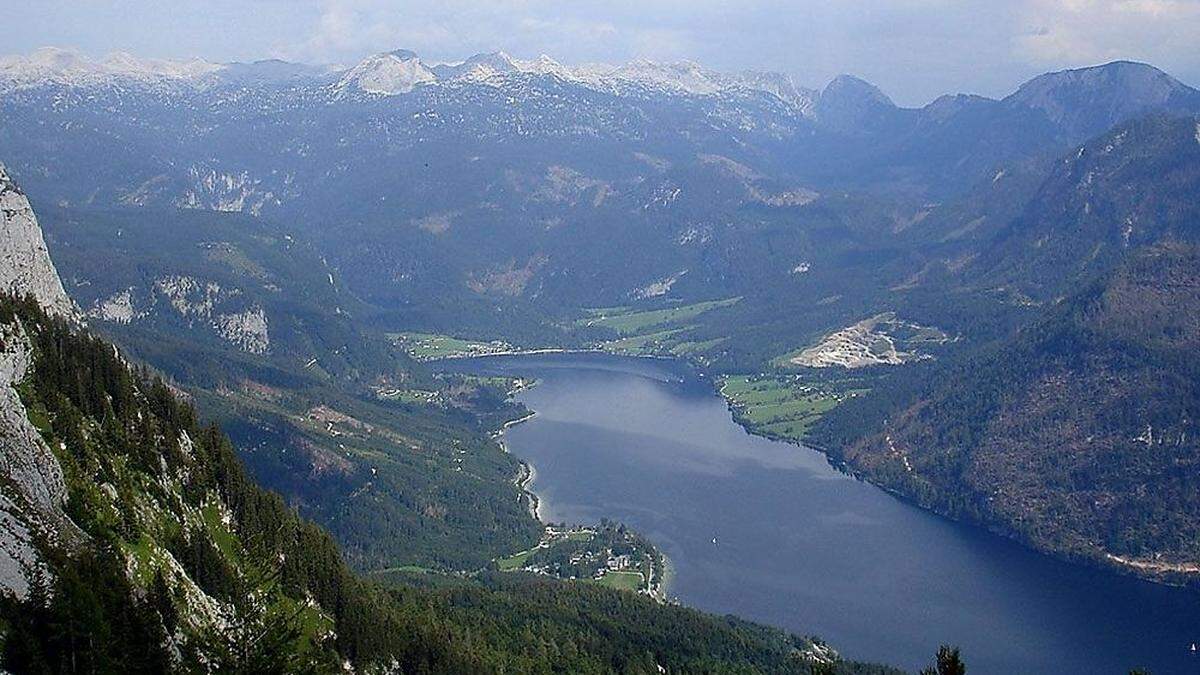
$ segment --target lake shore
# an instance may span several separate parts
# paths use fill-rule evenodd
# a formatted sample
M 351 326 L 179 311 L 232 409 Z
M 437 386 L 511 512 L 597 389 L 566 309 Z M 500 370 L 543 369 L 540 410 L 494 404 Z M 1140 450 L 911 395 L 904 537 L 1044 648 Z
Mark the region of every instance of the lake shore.
M 709 377 L 671 385 L 653 362 L 616 358 L 549 356 L 484 363 L 477 368 L 492 375 L 537 377 L 537 386 L 517 398 L 541 417 L 505 439 L 512 451 L 539 467 L 537 481 L 524 481 L 525 488 L 552 497 L 540 510 L 544 518 L 582 524 L 604 517 L 649 534 L 670 550 L 673 560 L 657 562 L 670 601 L 720 614 L 733 613 L 789 630 L 820 634 L 854 657 L 873 661 L 896 653 L 913 670 L 925 661 L 932 640 L 951 640 L 969 650 L 978 673 L 1055 671 L 1070 675 L 1120 671 L 1137 662 L 1164 672 L 1180 672 L 1180 645 L 1190 645 L 1197 610 L 1191 595 L 1047 558 L 979 528 L 956 524 L 875 487 L 836 464 L 819 448 L 767 442 L 735 422 Z M 994 635 L 1037 646 L 1023 655 L 1001 647 Z M 528 570 L 549 562 L 545 556 Z
M 827 448 L 811 441 L 771 432 L 749 419 L 736 399 L 726 391 L 727 381 L 721 383 L 719 374 L 713 377 L 715 393 L 724 400 L 734 423 L 743 428 L 747 433 L 774 441 L 793 445 L 820 453 L 834 469 L 882 491 L 902 502 L 921 509 L 948 520 L 983 529 L 994 535 L 1010 540 L 1035 553 L 1052 557 L 1065 563 L 1097 569 L 1171 587 L 1196 589 L 1200 584 L 1200 564 L 1192 562 L 1174 563 L 1148 559 L 1132 559 L 1116 555 L 1098 548 L 1076 549 L 1038 546 L 1034 541 L 1007 528 L 998 527 L 993 523 L 960 513 L 938 501 L 918 498 L 898 484 L 890 484 L 838 457 Z
M 536 467 L 527 460 L 519 459 L 519 467 L 518 474 L 514 481 L 528 503 L 530 515 L 540 523 L 544 529 L 550 526 L 543 514 L 544 499 L 531 488 L 537 477 Z M 673 576 L 673 566 L 667 555 L 657 547 L 652 547 L 659 560 L 659 569 L 654 570 L 643 593 L 660 602 L 665 603 L 670 602 L 668 595 L 671 580 Z M 491 436 L 507 454 L 512 454 L 504 438 L 504 431 L 532 419 L 537 415 L 537 411 L 530 411 L 523 416 L 507 421 Z
M 519 466 L 518 473 L 514 482 L 521 492 L 523 497 L 527 500 L 530 515 L 545 527 L 546 524 L 541 515 L 542 500 L 531 488 L 532 483 L 536 480 L 537 474 L 536 469 L 529 461 L 519 460 Z M 528 413 L 518 418 L 506 421 L 497 431 L 492 434 L 493 438 L 505 453 L 512 454 L 504 439 L 504 433 L 507 429 L 527 421 L 536 416 L 536 411 L 529 411 Z

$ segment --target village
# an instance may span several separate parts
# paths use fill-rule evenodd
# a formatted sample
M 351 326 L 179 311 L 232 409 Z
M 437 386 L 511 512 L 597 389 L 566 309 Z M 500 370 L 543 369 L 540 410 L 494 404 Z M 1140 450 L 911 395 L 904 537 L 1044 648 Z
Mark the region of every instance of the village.
M 497 568 L 502 571 L 531 573 L 569 580 L 581 580 L 613 588 L 640 593 L 665 602 L 666 560 L 649 541 L 623 525 L 605 520 L 597 527 L 570 527 L 552 524 L 546 526 L 544 535 L 535 547 L 496 561 Z

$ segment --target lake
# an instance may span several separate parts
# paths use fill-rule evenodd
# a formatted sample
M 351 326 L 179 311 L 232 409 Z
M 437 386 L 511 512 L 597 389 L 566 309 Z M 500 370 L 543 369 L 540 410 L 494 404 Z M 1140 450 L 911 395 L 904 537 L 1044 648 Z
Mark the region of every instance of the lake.
M 674 574 L 669 592 L 684 604 L 715 613 L 727 613 L 825 639 L 847 658 L 884 662 L 914 670 L 928 664 L 939 643 L 959 644 L 971 673 L 1124 673 L 1138 665 L 1158 675 L 1200 672 L 1200 661 L 1189 652 L 1191 642 L 1200 642 L 1200 594 L 1055 561 L 979 529 L 942 519 L 833 469 L 819 452 L 750 435 L 735 423 L 711 384 L 675 362 L 584 354 L 549 354 L 476 359 L 446 366 L 455 370 L 536 377 L 538 385 L 517 395 L 537 415 L 505 432 L 508 449 L 537 468 L 532 490 L 541 498 L 541 515 L 546 521 L 586 525 L 606 517 L 624 522 L 649 536 L 671 560 Z

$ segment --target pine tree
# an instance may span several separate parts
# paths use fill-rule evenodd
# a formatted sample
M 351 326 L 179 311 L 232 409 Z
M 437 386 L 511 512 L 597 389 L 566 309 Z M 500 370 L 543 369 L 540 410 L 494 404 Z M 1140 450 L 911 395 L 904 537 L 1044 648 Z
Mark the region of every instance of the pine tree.
M 920 671 L 920 675 L 965 675 L 966 671 L 966 667 L 960 656 L 959 648 L 946 645 L 941 645 L 936 656 L 936 666 L 928 667 Z

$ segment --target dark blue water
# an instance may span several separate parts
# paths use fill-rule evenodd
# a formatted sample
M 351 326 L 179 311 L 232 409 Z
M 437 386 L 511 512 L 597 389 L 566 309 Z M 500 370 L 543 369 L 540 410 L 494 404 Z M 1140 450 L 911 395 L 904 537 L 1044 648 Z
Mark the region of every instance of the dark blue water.
M 476 371 L 534 376 L 540 383 L 518 397 L 538 415 L 505 433 L 510 450 L 537 468 L 533 489 L 542 499 L 542 517 L 554 522 L 591 523 L 605 517 L 623 521 L 648 535 L 671 559 L 675 572 L 669 592 L 685 604 L 717 613 L 728 613 L 823 638 L 849 658 L 884 662 L 912 669 L 926 665 L 939 643 L 960 644 L 971 673 L 1124 673 L 1138 665 L 1158 675 L 1200 672 L 1200 660 L 1190 655 L 1189 644 L 1200 641 L 1200 594 L 1057 562 L 975 528 L 956 524 L 905 504 L 878 489 L 837 472 L 815 451 L 751 436 L 735 424 L 710 385 L 671 363 L 591 355 L 541 355 L 482 359 L 453 366 Z

